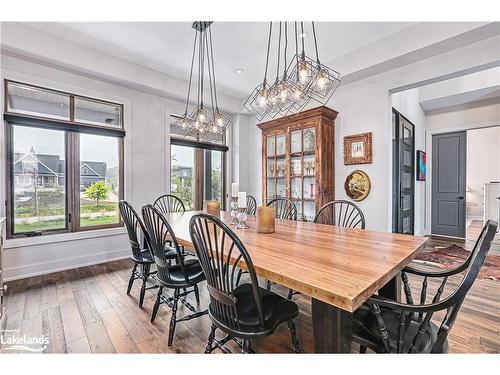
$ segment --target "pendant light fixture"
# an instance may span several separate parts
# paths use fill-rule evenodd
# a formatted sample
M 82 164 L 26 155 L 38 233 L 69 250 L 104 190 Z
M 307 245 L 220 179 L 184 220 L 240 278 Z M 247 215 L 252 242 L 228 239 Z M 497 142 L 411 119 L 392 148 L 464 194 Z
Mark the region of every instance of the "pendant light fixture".
M 312 99 L 323 106 L 328 102 L 340 83 L 340 74 L 320 62 L 315 25 L 312 21 L 311 26 L 314 44 L 315 60 L 306 55 L 304 22 L 300 22 L 301 51 L 299 53 L 299 22 L 294 22 L 295 55 L 288 61 L 288 50 L 289 46 L 288 39 L 288 22 L 279 22 L 279 27 L 277 33 L 277 41 L 276 78 L 270 86 L 267 79 L 269 64 L 269 59 L 273 34 L 273 22 L 270 22 L 266 58 L 266 63 L 263 82 L 254 89 L 243 105 L 259 122 L 266 117 L 272 118 L 297 113 L 302 110 Z M 284 69 L 281 74 L 281 67 Z
M 215 141 L 220 140 L 231 123 L 230 117 L 219 110 L 216 85 L 215 66 L 211 28 L 212 22 L 202 21 L 192 23 L 192 27 L 196 30 L 195 34 L 186 102 L 184 114 L 176 119 L 171 126 L 175 129 L 175 133 L 201 141 Z M 193 81 L 193 72 L 197 64 L 197 97 L 196 106 L 190 111 L 191 90 Z M 209 102 L 205 101 L 205 91 L 207 82 L 210 95 Z M 205 80 L 207 73 L 208 75 L 207 80 Z

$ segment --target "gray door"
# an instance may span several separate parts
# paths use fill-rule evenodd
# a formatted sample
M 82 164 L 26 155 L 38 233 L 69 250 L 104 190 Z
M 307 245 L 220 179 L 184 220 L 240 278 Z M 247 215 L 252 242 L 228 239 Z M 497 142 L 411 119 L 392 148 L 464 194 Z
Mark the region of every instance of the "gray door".
M 466 216 L 465 203 L 466 179 L 466 132 L 458 132 L 436 135 L 433 136 L 432 151 L 432 234 L 465 238 L 465 220 Z

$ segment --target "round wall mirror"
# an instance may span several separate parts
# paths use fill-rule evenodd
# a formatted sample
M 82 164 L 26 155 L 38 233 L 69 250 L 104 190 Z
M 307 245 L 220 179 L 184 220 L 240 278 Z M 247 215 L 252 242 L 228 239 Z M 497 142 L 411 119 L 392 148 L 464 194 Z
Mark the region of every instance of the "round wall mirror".
M 361 201 L 365 199 L 369 194 L 371 187 L 371 183 L 369 178 L 367 174 L 360 170 L 355 170 L 347 176 L 344 186 L 346 194 L 355 201 Z

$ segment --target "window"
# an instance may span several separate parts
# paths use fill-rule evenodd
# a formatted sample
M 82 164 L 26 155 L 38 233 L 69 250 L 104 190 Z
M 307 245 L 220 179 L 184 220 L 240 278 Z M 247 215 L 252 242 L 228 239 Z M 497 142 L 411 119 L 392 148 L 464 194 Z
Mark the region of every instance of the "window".
M 5 80 L 6 90 L 6 104 L 4 117 L 6 121 L 7 171 L 9 177 L 7 187 L 7 209 L 8 213 L 7 228 L 9 237 L 27 236 L 121 226 L 117 202 L 123 197 L 123 105 L 77 96 Z
M 210 143 L 197 141 L 192 138 L 180 138 L 175 129 L 171 129 L 171 193 L 177 196 L 181 199 L 188 210 L 202 210 L 204 200 L 219 200 L 221 203 L 221 208 L 225 209 L 226 204 L 225 193 L 226 171 L 225 164 L 226 152 L 229 148 L 224 144 L 225 136 Z

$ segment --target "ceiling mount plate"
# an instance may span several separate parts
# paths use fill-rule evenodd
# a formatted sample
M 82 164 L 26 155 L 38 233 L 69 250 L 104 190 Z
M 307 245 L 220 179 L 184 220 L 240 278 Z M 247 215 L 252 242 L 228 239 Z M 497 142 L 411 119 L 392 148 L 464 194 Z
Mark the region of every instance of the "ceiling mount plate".
M 195 21 L 197 22 L 193 22 L 192 27 L 196 30 L 202 32 L 210 26 L 213 22 L 214 21 Z

